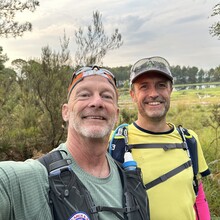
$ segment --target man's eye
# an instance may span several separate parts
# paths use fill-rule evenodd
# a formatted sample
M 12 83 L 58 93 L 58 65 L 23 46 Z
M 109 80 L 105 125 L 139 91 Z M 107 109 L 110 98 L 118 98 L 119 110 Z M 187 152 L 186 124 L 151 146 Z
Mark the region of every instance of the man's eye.
M 81 93 L 80 92 L 79 97 L 89 97 L 89 94 L 87 93 Z
M 114 98 L 110 95 L 106 94 L 105 93 L 102 97 L 106 99 L 112 99 Z
M 140 88 L 141 89 L 146 89 L 147 87 L 147 85 L 143 84 L 145 85 L 141 85 Z
M 159 86 L 161 88 L 166 88 L 168 86 L 164 83 L 160 83 Z

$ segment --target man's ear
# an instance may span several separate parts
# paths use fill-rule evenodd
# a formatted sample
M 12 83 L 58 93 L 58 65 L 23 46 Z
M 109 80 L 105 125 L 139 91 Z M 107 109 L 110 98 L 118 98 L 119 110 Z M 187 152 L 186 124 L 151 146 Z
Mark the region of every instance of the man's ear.
M 65 103 L 64 105 L 63 103 L 62 110 L 62 117 L 65 122 L 67 122 L 69 119 L 69 108 L 67 103 Z
M 119 114 L 120 112 L 119 108 L 117 108 L 117 111 L 116 115 L 117 113 L 115 123 L 117 123 L 119 118 Z
M 132 88 L 130 91 L 130 95 L 132 99 L 133 102 L 136 102 L 134 90 Z

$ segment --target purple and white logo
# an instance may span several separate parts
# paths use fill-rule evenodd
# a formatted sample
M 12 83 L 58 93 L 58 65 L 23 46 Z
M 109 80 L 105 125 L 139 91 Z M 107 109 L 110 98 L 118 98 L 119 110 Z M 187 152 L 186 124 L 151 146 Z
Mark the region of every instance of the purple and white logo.
M 82 212 L 77 212 L 73 214 L 73 216 L 68 220 L 90 220 L 90 219 L 86 213 Z

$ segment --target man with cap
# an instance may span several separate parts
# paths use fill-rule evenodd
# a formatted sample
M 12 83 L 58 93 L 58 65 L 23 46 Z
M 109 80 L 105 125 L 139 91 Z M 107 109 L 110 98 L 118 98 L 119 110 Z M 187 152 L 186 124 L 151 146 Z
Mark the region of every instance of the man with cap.
M 140 205 L 132 207 L 124 206 L 125 201 L 121 173 L 119 167 L 111 157 L 107 153 L 107 147 L 110 134 L 117 120 L 119 112 L 117 103 L 118 97 L 115 76 L 109 71 L 96 66 L 94 67 L 84 67 L 74 73 L 68 91 L 68 102 L 63 105 L 62 110 L 62 116 L 67 125 L 67 140 L 56 149 L 62 152 L 63 159 L 50 164 L 51 171 L 48 179 L 48 170 L 37 160 L 30 159 L 24 162 L 5 161 L 0 163 L 0 220 L 24 220 L 31 219 L 39 220 L 64 219 L 68 220 L 83 219 L 87 220 L 98 219 L 105 220 L 124 219 L 125 215 L 130 212 L 139 214 L 134 218 L 142 220 L 146 219 L 146 205 L 144 211 L 139 209 L 146 199 L 144 198 Z M 56 169 L 51 169 L 60 161 L 68 161 L 67 166 Z M 53 195 L 58 195 L 58 201 L 53 200 Z M 142 184 L 138 184 L 138 188 L 142 187 L 144 193 L 146 192 Z M 70 209 L 72 213 L 68 216 L 65 212 Z M 67 197 L 74 191 L 74 198 Z M 62 206 L 56 207 L 55 201 Z M 71 204 L 68 199 L 75 201 Z M 69 178 L 69 182 L 66 182 L 66 178 Z M 64 202 L 67 206 L 63 207 Z
M 146 187 L 149 199 L 150 210 L 151 216 L 151 220 L 195 220 L 197 211 L 199 210 L 200 219 L 206 220 L 210 219 L 208 205 L 204 197 L 199 199 L 200 203 L 196 205 L 198 210 L 194 211 L 194 205 L 196 198 L 196 194 L 193 187 L 193 171 L 191 161 L 189 157 L 188 150 L 183 143 L 182 138 L 175 125 L 166 121 L 166 116 L 170 106 L 170 98 L 173 88 L 173 77 L 171 73 L 169 64 L 163 57 L 151 57 L 139 60 L 131 67 L 130 82 L 131 87 L 130 94 L 132 99 L 136 106 L 138 111 L 137 120 L 131 124 L 127 126 L 125 150 L 131 150 L 133 157 L 141 168 L 143 173 L 143 180 Z M 210 172 L 206 163 L 197 135 L 191 130 L 187 131 L 195 137 L 197 144 L 199 172 L 201 176 L 207 176 Z M 112 150 L 112 156 L 116 159 L 123 161 L 116 152 L 122 152 L 118 148 L 116 142 L 112 142 L 114 146 Z M 201 182 L 200 182 L 198 195 L 204 195 Z M 206 213 L 201 217 L 201 211 Z M 119 127 L 118 132 L 124 126 Z M 183 149 L 177 149 L 179 145 Z M 109 148 L 112 147 L 110 142 Z M 123 143 L 119 141 L 117 143 Z M 202 209 L 200 208 L 202 203 Z

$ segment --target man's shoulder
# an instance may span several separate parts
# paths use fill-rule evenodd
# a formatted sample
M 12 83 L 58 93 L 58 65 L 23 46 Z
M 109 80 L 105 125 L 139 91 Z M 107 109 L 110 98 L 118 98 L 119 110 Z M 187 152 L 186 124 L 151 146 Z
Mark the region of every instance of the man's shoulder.
M 0 178 L 3 179 L 3 178 L 13 180 L 11 179 L 17 180 L 15 179 L 31 178 L 32 176 L 36 178 L 45 178 L 45 177 L 47 174 L 46 170 L 39 161 L 33 159 L 29 159 L 25 161 L 8 161 L 0 162 Z
M 197 142 L 198 140 L 199 142 L 199 139 L 197 133 L 193 130 L 189 128 L 183 127 L 183 132 L 186 138 L 195 138 Z

